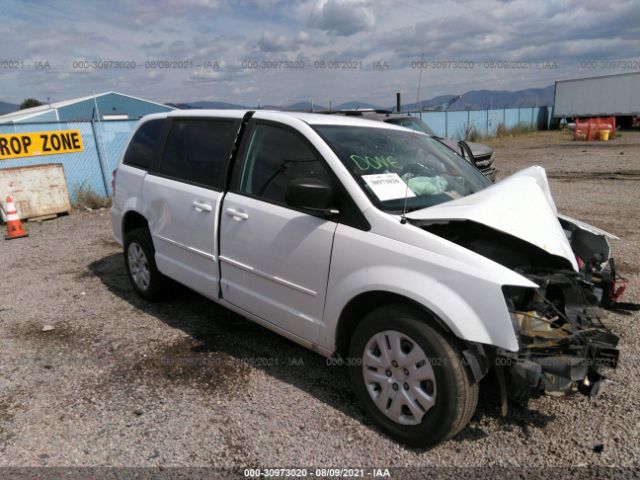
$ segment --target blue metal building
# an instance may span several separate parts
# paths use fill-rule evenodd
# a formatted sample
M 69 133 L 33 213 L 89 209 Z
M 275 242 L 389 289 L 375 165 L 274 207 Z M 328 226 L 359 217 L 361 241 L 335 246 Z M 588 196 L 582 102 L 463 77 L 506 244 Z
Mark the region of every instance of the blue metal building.
M 162 104 L 115 92 L 107 92 L 99 94 L 57 102 L 14 112 L 0 116 L 0 124 L 17 123 L 58 122 L 75 121 L 136 120 L 148 114 L 173 110 L 173 108 Z

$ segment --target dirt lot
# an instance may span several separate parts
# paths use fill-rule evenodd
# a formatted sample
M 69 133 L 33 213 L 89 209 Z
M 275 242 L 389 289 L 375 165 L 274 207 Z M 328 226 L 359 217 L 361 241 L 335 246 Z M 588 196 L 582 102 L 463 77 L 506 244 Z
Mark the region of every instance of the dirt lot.
M 454 439 L 428 452 L 406 448 L 381 435 L 364 416 L 350 391 L 346 369 L 328 366 L 325 359 L 231 313 L 196 294 L 177 287 L 171 298 L 160 304 L 145 303 L 134 294 L 125 275 L 120 249 L 111 239 L 108 211 L 80 212 L 41 224 L 29 224 L 31 237 L 0 244 L 0 466 L 204 466 L 227 467 L 338 466 L 400 467 L 405 466 L 478 466 L 563 467 L 583 465 L 637 467 L 640 456 L 640 315 L 609 314 L 612 329 L 621 336 L 621 364 L 596 399 L 535 397 L 527 406 L 513 406 L 507 418 L 501 418 L 489 392 L 484 392 L 472 423 Z M 640 270 L 640 132 L 626 133 L 608 143 L 576 143 L 558 131 L 495 141 L 500 177 L 534 163 L 546 167 L 559 211 L 605 228 L 621 238 L 611 244 L 621 272 L 631 280 L 626 300 L 640 302 L 639 274 Z M 55 327 L 43 333 L 44 325 Z

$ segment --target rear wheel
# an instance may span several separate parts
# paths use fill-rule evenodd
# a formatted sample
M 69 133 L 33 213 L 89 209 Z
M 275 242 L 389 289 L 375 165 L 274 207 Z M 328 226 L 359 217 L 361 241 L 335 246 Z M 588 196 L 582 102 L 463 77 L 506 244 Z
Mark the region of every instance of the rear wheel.
M 149 301 L 158 301 L 163 297 L 165 278 L 158 270 L 155 261 L 155 252 L 150 234 L 147 229 L 143 228 L 131 230 L 125 235 L 124 246 L 124 254 L 126 269 L 132 285 L 138 294 L 145 299 Z
M 400 305 L 380 307 L 369 313 L 356 328 L 350 343 L 350 370 L 353 388 L 360 401 L 376 423 L 383 431 L 396 440 L 411 446 L 424 447 L 432 446 L 453 436 L 465 427 L 475 411 L 478 395 L 478 385 L 470 381 L 463 364 L 463 358 L 454 346 L 442 333 L 425 323 L 422 312 Z

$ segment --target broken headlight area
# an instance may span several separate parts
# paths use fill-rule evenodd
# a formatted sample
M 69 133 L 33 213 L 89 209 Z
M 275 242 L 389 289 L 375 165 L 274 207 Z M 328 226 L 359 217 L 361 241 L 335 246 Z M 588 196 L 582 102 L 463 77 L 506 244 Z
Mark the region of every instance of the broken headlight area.
M 568 275 L 575 273 L 570 262 L 565 258 L 550 253 L 522 239 L 472 221 L 451 221 L 451 222 L 427 224 L 422 222 L 414 222 L 423 229 L 477 253 L 517 272 L 527 275 L 533 273 L 531 266 L 543 272 L 564 272 Z M 610 310 L 639 310 L 639 305 L 619 302 L 628 282 L 617 273 L 614 259 L 609 257 L 610 251 L 608 242 L 605 236 L 586 231 L 563 219 L 561 224 L 577 262 L 580 276 L 577 281 L 582 285 L 583 302 L 589 305 L 597 305 Z M 576 300 L 575 304 L 581 304 Z
M 616 267 L 615 260 L 611 257 L 607 263 L 607 268 L 602 268 L 599 266 L 593 266 L 583 263 L 582 259 L 578 256 L 580 271 L 584 273 L 592 285 L 592 289 L 588 293 L 590 302 L 600 306 L 608 310 L 624 313 L 628 311 L 635 311 L 640 310 L 640 305 L 632 303 L 620 301 L 622 298 L 628 283 L 627 279 L 618 274 Z
M 501 352 L 496 361 L 497 366 L 504 366 L 509 396 L 518 397 L 523 396 L 533 388 L 538 388 L 550 394 L 564 394 L 577 390 L 584 394 L 593 395 L 597 392 L 605 370 L 616 368 L 618 359 L 617 338 L 600 319 L 601 311 L 596 305 L 597 298 L 593 291 L 595 287 L 587 274 L 571 270 L 561 271 L 519 271 L 541 287 L 537 289 L 514 287 L 504 287 L 504 293 L 519 343 L 518 353 Z
M 584 273 L 593 287 L 591 291 L 586 292 L 590 303 L 599 305 L 610 310 L 618 311 L 631 310 L 638 310 L 640 306 L 630 303 L 620 302 L 628 282 L 617 272 L 615 260 L 610 257 L 610 250 L 606 235 L 610 235 L 603 231 L 602 233 L 586 230 L 571 222 L 566 218 L 559 218 L 561 224 L 576 258 L 580 272 Z

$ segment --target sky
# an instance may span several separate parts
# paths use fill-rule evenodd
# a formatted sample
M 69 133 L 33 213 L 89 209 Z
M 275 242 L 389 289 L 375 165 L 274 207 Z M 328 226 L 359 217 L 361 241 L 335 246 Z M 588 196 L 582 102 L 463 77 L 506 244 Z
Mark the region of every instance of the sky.
M 404 103 L 446 94 L 460 94 L 470 90 L 517 90 L 551 85 L 555 80 L 640 71 L 640 1 L 564 0 L 555 1 L 495 0 L 379 0 L 111 0 L 107 2 L 79 0 L 56 1 L 0 0 L 2 19 L 0 23 L 0 101 L 18 103 L 28 97 L 52 102 L 111 90 L 160 102 L 218 101 L 246 105 L 287 105 L 305 100 L 327 106 L 353 100 L 387 106 L 395 104 L 395 92 L 402 92 Z

